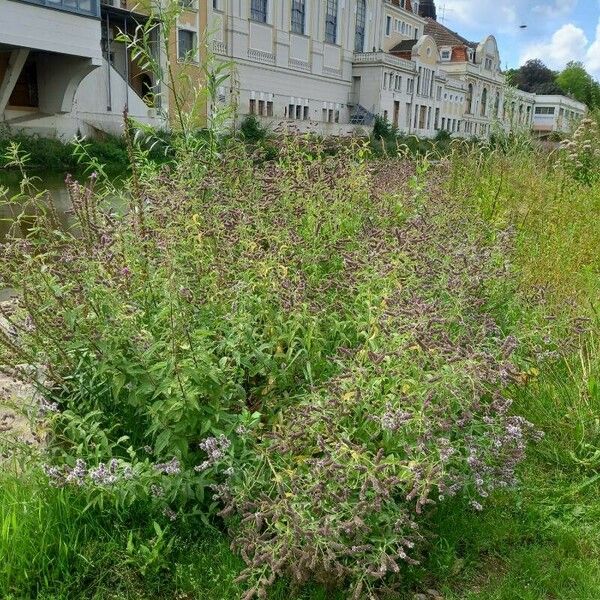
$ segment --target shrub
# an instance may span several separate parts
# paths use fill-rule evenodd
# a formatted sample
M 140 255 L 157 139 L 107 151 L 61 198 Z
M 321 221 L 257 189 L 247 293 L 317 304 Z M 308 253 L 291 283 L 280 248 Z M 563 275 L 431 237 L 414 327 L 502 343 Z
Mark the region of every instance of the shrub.
M 265 588 L 284 573 L 301 583 L 312 577 L 332 586 L 351 581 L 353 598 L 363 598 L 419 562 L 425 541 L 431 536 L 426 519 L 432 507 L 455 495 L 466 498 L 476 512 L 493 489 L 513 485 L 527 439 L 539 436 L 529 422 L 509 414 L 510 401 L 501 392 L 520 372 L 512 360 L 517 340 L 504 334 L 489 311 L 508 291 L 501 283 L 506 266 L 501 258 L 508 236 L 491 245 L 483 222 L 466 222 L 459 206 L 442 197 L 418 208 L 399 232 L 391 226 L 393 200 L 384 195 L 372 197 L 371 227 L 361 232 L 360 245 L 371 249 L 369 262 L 352 275 L 364 284 L 372 315 L 356 348 L 340 348 L 334 358 L 337 374 L 293 403 L 269 435 L 256 438 L 254 455 L 220 492 L 227 505 L 222 514 L 230 519 L 235 544 L 249 565 L 244 575 L 249 587 L 245 598 L 265 597 Z M 454 269 L 461 260 L 465 270 Z M 389 180 L 392 165 L 384 173 Z
M 374 139 L 379 140 L 387 140 L 393 136 L 393 130 L 391 125 L 387 119 L 379 115 L 376 114 L 373 129 L 373 135 Z
M 565 168 L 570 171 L 576 180 L 588 185 L 592 184 L 600 179 L 600 127 L 597 122 L 591 119 L 584 119 L 574 133 L 571 139 L 565 140 L 562 144 L 562 163 Z
M 246 115 L 242 121 L 240 127 L 240 131 L 245 141 L 255 143 L 260 142 L 265 140 L 267 136 L 267 130 L 260 123 L 254 115 Z

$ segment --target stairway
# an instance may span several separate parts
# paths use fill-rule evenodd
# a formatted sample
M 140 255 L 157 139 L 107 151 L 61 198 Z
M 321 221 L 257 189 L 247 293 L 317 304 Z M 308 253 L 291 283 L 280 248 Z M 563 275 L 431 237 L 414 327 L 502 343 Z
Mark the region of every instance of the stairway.
M 367 109 L 363 106 L 361 104 L 357 104 L 350 116 L 350 123 L 356 125 L 371 126 L 374 124 L 376 115 L 371 111 Z

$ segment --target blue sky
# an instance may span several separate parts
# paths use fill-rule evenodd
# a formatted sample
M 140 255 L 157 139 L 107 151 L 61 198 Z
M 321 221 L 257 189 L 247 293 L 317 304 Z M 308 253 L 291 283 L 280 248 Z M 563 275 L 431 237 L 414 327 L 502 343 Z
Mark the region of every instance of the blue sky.
M 438 18 L 447 26 L 474 41 L 480 40 L 490 33 L 497 36 L 503 67 L 516 67 L 529 58 L 541 58 L 550 68 L 561 69 L 569 60 L 581 60 L 596 78 L 600 80 L 600 0 L 437 0 Z M 522 24 L 528 25 L 527 29 L 519 29 Z

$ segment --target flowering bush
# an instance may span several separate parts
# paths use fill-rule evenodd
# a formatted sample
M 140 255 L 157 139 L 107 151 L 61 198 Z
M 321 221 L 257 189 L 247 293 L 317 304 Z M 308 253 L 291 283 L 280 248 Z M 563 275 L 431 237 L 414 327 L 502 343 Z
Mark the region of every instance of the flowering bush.
M 49 429 L 45 471 L 52 485 L 79 488 L 95 502 L 141 503 L 170 521 L 185 515 L 209 516 L 220 511 L 246 564 L 247 597 L 263 596 L 278 575 L 350 585 L 356 599 L 392 582 L 406 566 L 416 564 L 430 534 L 426 519 L 431 508 L 448 497 L 461 496 L 477 512 L 494 488 L 514 485 L 527 440 L 538 435 L 528 421 L 513 415 L 502 388 L 518 380 L 523 366 L 514 358 L 519 340 L 494 319 L 494 308 L 506 294 L 510 232 L 495 239 L 483 222 L 465 218 L 462 207 L 425 183 L 429 162 L 367 164 L 365 149 L 357 142 L 328 157 L 317 142 L 288 141 L 277 163 L 258 166 L 233 141 L 208 168 L 191 167 L 193 158 L 156 173 L 146 164 L 143 178 L 135 170 L 131 186 L 116 203 L 102 198 L 93 175 L 85 187 L 68 180 L 75 222 L 71 231 L 58 230 L 52 208 L 40 211 L 36 227 L 23 236 L 16 229 L 2 248 L 2 285 L 20 289 L 20 310 L 1 334 L 1 363 L 25 380 L 33 378 L 47 408 L 43 418 Z
M 504 332 L 491 311 L 505 290 L 507 234 L 491 244 L 484 223 L 464 219 L 461 207 L 436 194 L 398 229 L 390 225 L 390 198 L 384 193 L 373 196 L 371 226 L 360 231 L 360 243 L 369 258 L 356 275 L 371 292 L 371 316 L 359 344 L 352 349 L 340 347 L 336 353 L 337 375 L 317 387 L 290 408 L 269 434 L 256 439 L 254 460 L 242 467 L 222 493 L 226 506 L 221 515 L 228 517 L 235 533 L 234 542 L 249 566 L 241 578 L 249 584 L 245 598 L 266 597 L 266 588 L 283 573 L 301 583 L 313 577 L 327 584 L 352 583 L 352 598 L 361 598 L 394 580 L 409 565 L 418 564 L 424 541 L 429 537 L 426 517 L 431 508 L 453 495 L 466 498 L 475 512 L 483 509 L 484 499 L 496 488 L 515 485 L 517 464 L 523 459 L 527 441 L 541 436 L 527 420 L 510 414 L 510 402 L 503 394 L 503 388 L 518 380 L 521 370 L 514 355 L 519 341 Z

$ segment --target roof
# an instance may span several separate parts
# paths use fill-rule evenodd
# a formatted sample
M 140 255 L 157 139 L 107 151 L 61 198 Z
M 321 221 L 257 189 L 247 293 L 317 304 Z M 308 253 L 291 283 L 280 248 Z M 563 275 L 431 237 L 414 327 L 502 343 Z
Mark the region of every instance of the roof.
M 442 46 L 465 46 L 476 49 L 478 45 L 477 43 L 471 42 L 457 33 L 449 29 L 437 21 L 427 17 L 425 26 L 424 33 L 433 37 L 439 47 Z
M 410 52 L 417 42 L 417 40 L 413 39 L 409 39 L 407 40 L 403 40 L 394 47 L 390 49 L 389 53 L 402 52 Z

